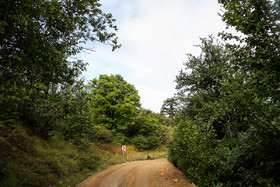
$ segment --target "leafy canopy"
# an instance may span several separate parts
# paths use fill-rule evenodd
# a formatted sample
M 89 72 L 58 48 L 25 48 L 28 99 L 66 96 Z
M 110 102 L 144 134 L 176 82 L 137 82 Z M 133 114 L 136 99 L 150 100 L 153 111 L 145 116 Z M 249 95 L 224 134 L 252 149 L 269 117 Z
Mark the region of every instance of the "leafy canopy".
M 101 5 L 98 0 L 87 0 L 83 1 L 65 0 L 36 0 L 32 1 L 28 0 L 18 1 L 12 0 L 0 1 L 0 42 L 1 46 L 0 51 L 0 71 L 1 85 L 16 83 L 17 86 L 31 86 L 37 83 L 59 83 L 72 80 L 72 78 L 77 76 L 85 68 L 85 64 L 80 61 L 70 61 L 68 57 L 77 53 L 84 49 L 81 44 L 89 40 L 108 44 L 112 46 L 113 50 L 119 47 L 116 35 L 117 27 L 113 24 L 114 20 L 111 14 L 106 14 L 101 11 L 100 7 Z
M 93 119 L 95 124 L 100 124 L 104 125 L 107 129 L 117 129 L 124 132 L 132 122 L 136 111 L 140 106 L 140 98 L 137 91 L 134 86 L 128 83 L 124 80 L 122 76 L 118 75 L 110 75 L 112 76 L 104 75 L 100 75 L 98 79 L 94 79 L 89 83 L 88 88 L 89 96 L 92 100 L 91 103 Z
M 87 41 L 95 41 L 111 45 L 113 50 L 121 46 L 117 42 L 116 32 L 117 28 L 114 24 L 114 20 L 111 14 L 103 13 L 100 8 L 101 5 L 98 0 L 86 0 L 82 1 L 70 0 L 23 0 L 21 1 L 11 0 L 0 1 L 0 105 L 1 119 L 6 121 L 19 120 L 31 126 L 46 126 L 42 125 L 50 120 L 43 122 L 38 122 L 44 112 L 54 104 L 50 100 L 54 99 L 58 107 L 62 104 L 55 98 L 63 88 L 63 85 L 73 84 L 78 76 L 85 70 L 85 63 L 80 60 L 71 60 L 71 57 L 84 49 L 83 44 Z
M 223 40 L 237 40 L 232 44 L 226 43 L 225 45 L 214 41 L 212 37 L 208 39 L 202 39 L 201 50 L 201 55 L 197 57 L 189 55 L 185 67 L 176 78 L 178 92 L 176 97 L 181 110 L 177 113 L 178 123 L 174 131 L 172 148 L 170 148 L 169 155 L 171 162 L 179 168 L 195 183 L 200 186 L 278 186 L 280 182 L 277 173 L 279 173 L 280 140 L 280 125 L 279 114 L 280 104 L 279 100 L 280 80 L 279 64 L 280 30 L 280 1 L 261 0 L 257 1 L 247 0 L 243 1 L 227 0 L 218 0 L 223 8 L 222 18 L 228 25 L 235 28 L 244 35 L 238 36 L 225 32 L 221 34 Z

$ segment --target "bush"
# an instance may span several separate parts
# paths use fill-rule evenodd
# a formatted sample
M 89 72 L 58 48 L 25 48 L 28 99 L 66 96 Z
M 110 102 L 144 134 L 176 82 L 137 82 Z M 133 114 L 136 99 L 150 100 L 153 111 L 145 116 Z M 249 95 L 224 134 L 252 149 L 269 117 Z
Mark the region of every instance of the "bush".
M 62 184 L 67 185 L 71 185 L 76 184 L 86 177 L 90 173 L 96 170 L 100 163 L 100 158 L 89 151 L 88 143 L 81 141 L 80 145 L 76 145 L 72 142 L 64 140 L 62 135 L 58 135 L 52 136 L 47 142 L 36 136 L 31 136 L 27 135 L 26 130 L 19 126 L 16 128 L 4 127 L 0 127 L 0 133 L 3 137 L 0 137 L 0 150 L 4 150 L 0 152 L 0 186 L 58 186 Z
M 267 126 L 258 124 L 257 126 L 253 125 L 246 131 L 241 133 L 236 137 L 227 137 L 217 141 L 215 133 L 205 125 L 196 121 L 186 121 L 178 124 L 174 131 L 174 139 L 169 146 L 169 152 L 168 159 L 177 167 L 193 182 L 199 186 L 278 186 L 280 183 L 279 175 L 280 171 L 280 164 L 279 160 L 280 156 L 280 134 L 279 127 L 276 125 Z
M 98 166 L 100 161 L 100 157 L 99 156 L 84 154 L 79 154 L 78 158 L 78 162 L 80 170 L 80 171 L 84 171 L 88 172 L 96 170 Z
M 94 125 L 92 129 L 90 131 L 88 137 L 89 135 L 89 140 L 94 141 L 100 141 L 106 143 L 112 142 L 112 138 L 113 139 L 111 131 L 105 128 L 104 126 L 100 125 Z
M 158 138 L 157 137 L 152 135 L 148 136 L 138 135 L 139 136 L 135 136 L 132 140 L 133 141 L 131 141 L 134 146 L 135 144 L 135 147 L 139 150 L 149 150 L 154 149 L 160 146 L 160 142 Z
M 278 128 L 273 129 L 273 125 L 270 127 L 259 125 L 256 127 L 252 126 L 247 132 L 240 133 L 236 145 L 232 150 L 230 155 L 228 158 L 227 167 L 224 173 L 224 183 L 227 183 L 231 186 L 276 186 L 280 184 L 280 180 L 279 176 L 280 170 L 280 164 L 279 160 L 280 156 L 280 132 Z
M 184 122 L 180 122 L 173 132 L 174 139 L 169 146 L 169 151 L 168 155 L 169 161 L 181 170 L 194 183 L 199 186 L 211 186 L 217 182 L 218 180 L 217 172 L 221 166 L 224 154 L 227 150 L 218 149 L 218 142 L 213 138 L 215 137 L 211 129 L 206 129 L 206 127 L 199 124 L 195 122 L 189 121 Z
M 117 132 L 113 130 L 112 131 L 113 137 L 113 141 L 117 143 L 124 144 L 129 144 L 131 140 L 122 133 Z

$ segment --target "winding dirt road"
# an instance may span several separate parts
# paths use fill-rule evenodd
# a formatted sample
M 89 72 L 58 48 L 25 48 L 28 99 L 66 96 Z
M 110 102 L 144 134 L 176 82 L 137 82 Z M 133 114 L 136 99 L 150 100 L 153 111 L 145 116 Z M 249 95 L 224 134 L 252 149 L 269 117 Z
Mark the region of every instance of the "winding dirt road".
M 113 166 L 102 172 L 96 175 L 89 178 L 76 186 L 77 187 L 196 187 L 187 181 L 184 177 L 182 173 L 175 169 L 173 165 L 168 162 L 167 159 L 159 159 L 157 160 L 151 160 L 130 162 Z

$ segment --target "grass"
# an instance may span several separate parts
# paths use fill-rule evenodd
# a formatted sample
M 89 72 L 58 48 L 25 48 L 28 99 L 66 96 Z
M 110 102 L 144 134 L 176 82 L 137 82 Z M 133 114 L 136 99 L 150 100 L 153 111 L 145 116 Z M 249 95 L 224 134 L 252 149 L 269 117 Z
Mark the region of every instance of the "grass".
M 121 144 L 115 143 L 103 143 L 99 142 L 91 143 L 86 140 L 81 140 L 79 144 L 75 144 L 70 141 L 66 141 L 58 134 L 54 136 L 47 141 L 35 136 L 30 135 L 26 129 L 20 126 L 16 126 L 12 127 L 0 127 L 0 147 L 1 151 L 0 156 L 0 186 L 73 186 L 88 177 L 113 165 L 130 161 L 143 160 L 149 158 L 153 159 L 166 157 L 166 149 L 163 148 L 152 151 L 139 152 L 132 145 L 127 145 L 124 157 L 121 148 Z
M 151 159 L 155 159 L 167 157 L 167 152 L 166 148 L 160 148 L 155 150 L 149 151 L 141 151 L 143 152 L 138 151 L 135 147 L 131 145 L 127 145 L 126 151 L 125 152 L 123 156 L 123 152 L 121 148 L 121 144 L 113 143 L 108 143 L 104 144 L 98 143 L 99 144 L 92 145 L 90 148 L 91 152 L 96 154 L 101 155 L 105 162 L 101 163 L 100 167 L 101 171 L 112 165 L 133 161 Z

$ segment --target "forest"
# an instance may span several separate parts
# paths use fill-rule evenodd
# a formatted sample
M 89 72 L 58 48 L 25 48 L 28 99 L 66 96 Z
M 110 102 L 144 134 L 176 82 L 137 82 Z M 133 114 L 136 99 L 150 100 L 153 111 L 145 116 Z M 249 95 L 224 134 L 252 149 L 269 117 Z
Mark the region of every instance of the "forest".
M 83 47 L 86 42 L 91 41 L 111 46 L 113 52 L 121 47 L 117 35 L 118 29 L 112 14 L 102 12 L 99 0 L 76 1 L 72 0 L 39 0 L 25 1 L 0 1 L 0 107 L 0 186 L 61 186 L 74 185 L 103 168 L 103 163 L 110 162 L 106 150 L 111 146 L 129 145 L 139 152 L 168 149 L 168 158 L 171 163 L 185 174 L 188 179 L 198 186 L 280 186 L 280 116 L 280 0 L 237 1 L 233 0 L 217 0 L 222 8 L 220 16 L 229 28 L 234 28 L 238 33 L 221 32 L 217 37 L 211 36 L 201 39 L 199 57 L 188 53 L 184 67 L 175 78 L 176 84 L 176 94 L 171 98 L 167 98 L 163 103 L 160 114 L 142 107 L 137 89 L 120 75 L 102 75 L 87 82 L 81 76 L 86 69 L 87 63 L 72 57 L 84 50 L 89 50 Z M 100 145 L 106 146 L 101 150 Z

